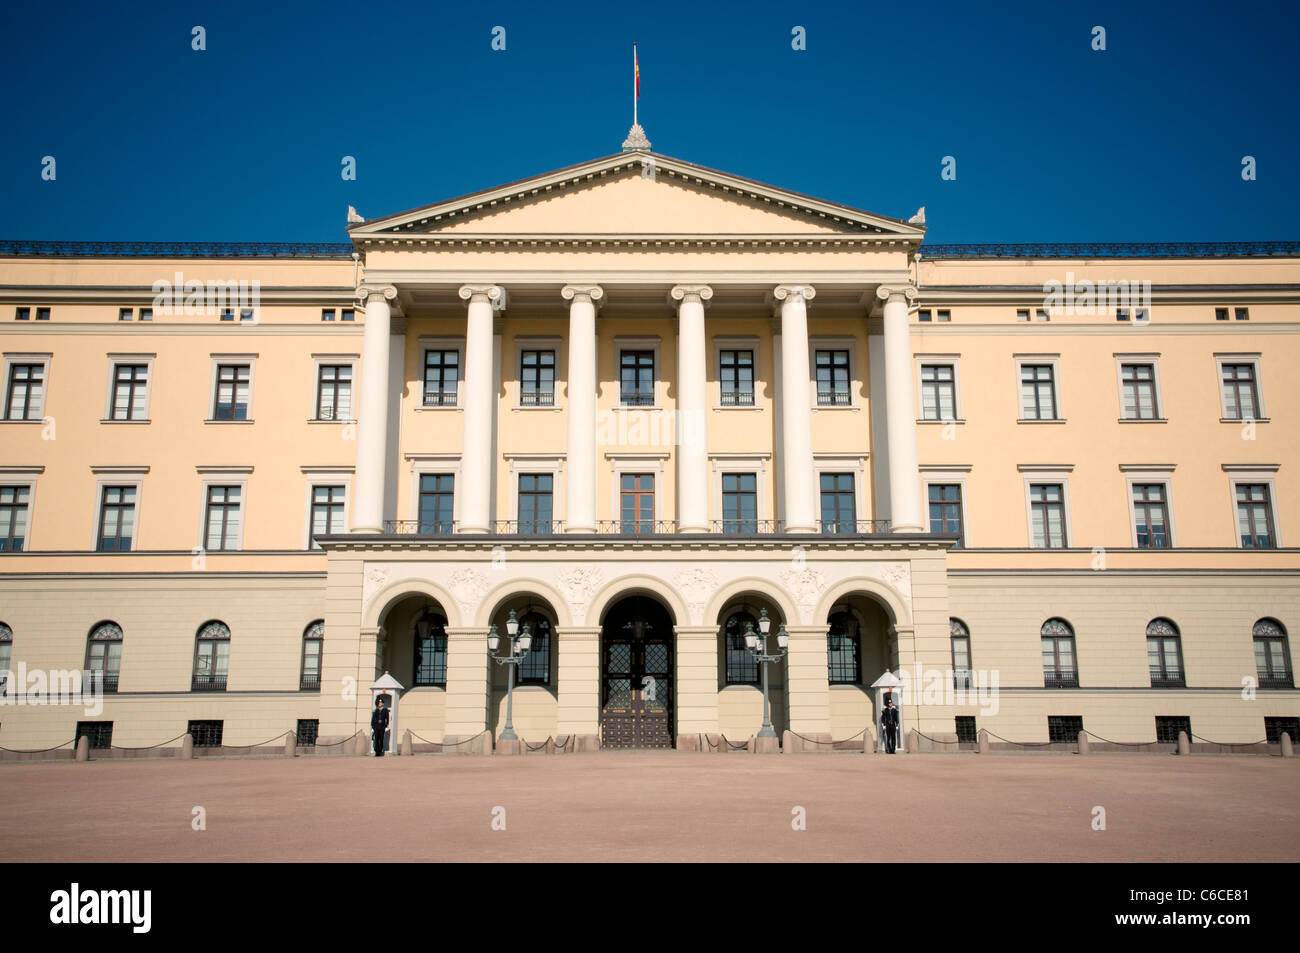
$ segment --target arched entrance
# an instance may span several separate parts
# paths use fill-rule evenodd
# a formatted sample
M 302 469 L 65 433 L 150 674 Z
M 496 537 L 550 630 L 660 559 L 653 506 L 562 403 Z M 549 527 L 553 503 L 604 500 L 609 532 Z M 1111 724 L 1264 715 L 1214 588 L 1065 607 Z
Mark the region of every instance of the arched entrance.
M 609 607 L 602 624 L 601 647 L 602 684 L 600 725 L 602 748 L 674 748 L 674 636 L 671 616 L 663 605 L 648 596 L 636 595 L 623 598 Z

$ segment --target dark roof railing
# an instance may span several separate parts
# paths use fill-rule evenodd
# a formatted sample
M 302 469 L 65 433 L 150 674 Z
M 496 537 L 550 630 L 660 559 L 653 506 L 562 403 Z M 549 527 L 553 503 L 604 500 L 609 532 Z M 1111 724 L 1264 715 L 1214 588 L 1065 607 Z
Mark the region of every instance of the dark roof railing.
M 946 259 L 1121 258 L 1207 258 L 1230 257 L 1300 257 L 1300 241 L 1237 241 L 1231 242 L 1094 243 L 922 244 L 918 253 L 923 260 Z
M 355 247 L 349 242 L 145 242 L 0 240 L 0 257 L 123 257 L 242 258 L 301 258 L 350 259 Z

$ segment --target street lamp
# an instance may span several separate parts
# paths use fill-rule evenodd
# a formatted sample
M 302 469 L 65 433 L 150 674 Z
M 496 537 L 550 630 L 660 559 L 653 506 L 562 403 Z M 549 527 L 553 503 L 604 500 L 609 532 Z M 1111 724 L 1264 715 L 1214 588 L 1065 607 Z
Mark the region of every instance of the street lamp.
M 503 656 L 496 654 L 500 644 L 500 637 L 495 623 L 490 626 L 488 637 L 489 656 L 498 663 L 508 666 L 508 686 L 506 722 L 500 740 L 518 740 L 512 725 L 512 707 L 516 668 L 531 649 L 531 626 L 526 623 L 521 627 L 516 617 L 515 610 L 510 610 L 506 626 L 510 642 L 510 653 Z
M 762 608 L 758 622 L 759 634 L 754 633 L 752 623 L 747 622 L 744 635 L 746 647 L 754 656 L 759 665 L 762 676 L 763 702 L 763 725 L 758 734 L 759 738 L 776 738 L 770 717 L 769 682 L 767 664 L 781 660 L 787 654 L 788 636 L 784 622 L 779 625 L 777 636 L 778 640 L 778 653 L 774 655 L 766 654 L 771 622 L 767 615 L 766 610 Z

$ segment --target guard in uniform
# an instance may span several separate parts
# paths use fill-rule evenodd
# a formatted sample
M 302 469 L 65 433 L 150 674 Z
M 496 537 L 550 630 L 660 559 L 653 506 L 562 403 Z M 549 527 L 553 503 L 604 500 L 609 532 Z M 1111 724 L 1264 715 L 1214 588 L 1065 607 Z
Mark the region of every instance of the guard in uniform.
M 384 756 L 385 738 L 389 723 L 389 713 L 386 707 L 384 698 L 380 697 L 377 701 L 377 705 L 372 715 L 371 724 L 373 745 L 376 757 Z
M 881 725 L 884 736 L 886 753 L 892 754 L 896 752 L 898 738 L 899 720 L 898 711 L 894 706 L 893 696 L 889 694 L 885 701 L 885 707 L 881 716 Z

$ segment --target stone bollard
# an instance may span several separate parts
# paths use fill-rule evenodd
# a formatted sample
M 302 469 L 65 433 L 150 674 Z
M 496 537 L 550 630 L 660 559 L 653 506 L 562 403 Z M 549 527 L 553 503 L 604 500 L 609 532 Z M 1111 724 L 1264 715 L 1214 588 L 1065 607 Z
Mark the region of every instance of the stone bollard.
M 719 733 L 716 753 L 720 754 L 724 754 L 728 753 L 730 747 L 723 733 Z
M 1077 738 L 1078 744 L 1078 754 L 1083 755 L 1088 755 L 1090 751 L 1089 743 L 1086 731 L 1081 730 L 1078 734 Z
M 795 740 L 793 734 L 789 729 L 785 729 L 782 734 L 781 747 L 781 753 L 786 754 L 793 753 L 795 749 Z
M 920 741 L 918 729 L 912 728 L 906 737 L 904 748 L 904 753 L 919 753 L 919 745 Z
M 370 750 L 369 740 L 364 731 L 359 731 L 356 736 L 354 751 L 356 756 L 361 757 L 366 757 L 371 753 Z
M 545 744 L 544 753 L 549 754 L 554 754 L 556 749 L 555 739 L 549 736 Z
M 770 737 L 755 737 L 753 745 L 753 749 L 755 753 L 766 754 L 780 754 L 780 739 L 775 736 Z
M 192 734 L 186 733 L 183 737 L 182 742 L 181 759 L 193 759 L 194 755 L 194 740 Z
M 79 762 L 85 762 L 89 760 L 89 739 L 88 735 L 82 735 L 77 741 L 75 755 L 75 760 Z
M 411 729 L 404 730 L 404 732 L 400 748 L 400 752 L 401 756 L 411 756 L 413 752 L 412 749 L 413 741 Z
M 1185 756 L 1190 754 L 1190 744 L 1188 736 L 1186 732 L 1180 730 L 1177 737 L 1177 746 L 1176 751 L 1178 755 Z
M 748 753 L 756 753 L 756 736 L 751 735 L 746 742 L 745 749 Z
M 286 733 L 284 745 L 284 756 L 292 758 L 296 755 L 296 734 L 291 731 Z
M 1291 738 L 1289 732 L 1282 732 L 1280 736 L 1280 751 L 1281 757 L 1288 758 L 1293 757 L 1293 743 Z
M 876 750 L 875 740 L 869 728 L 864 731 L 863 744 L 863 754 L 874 754 Z
M 985 755 L 990 753 L 990 748 L 989 735 L 987 729 L 980 729 L 978 736 L 978 754 Z

